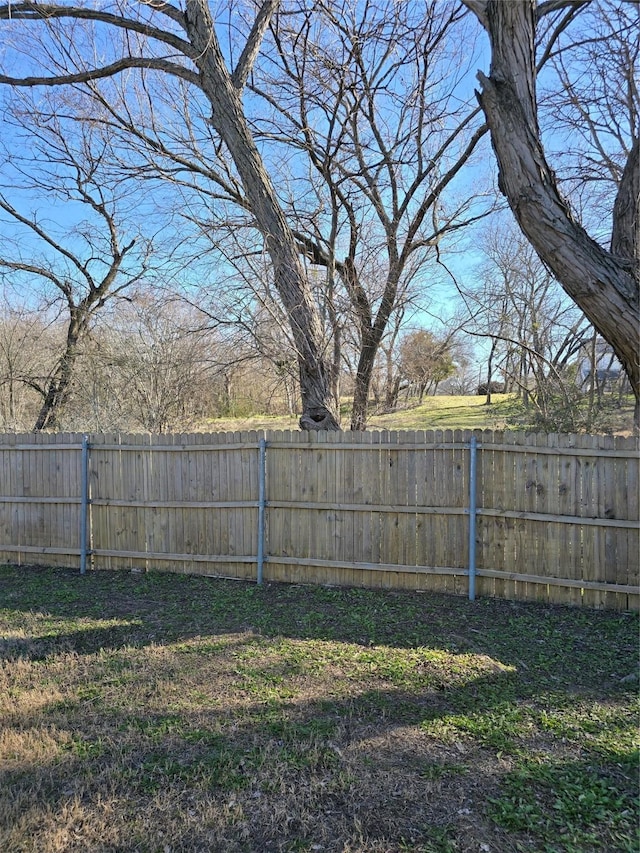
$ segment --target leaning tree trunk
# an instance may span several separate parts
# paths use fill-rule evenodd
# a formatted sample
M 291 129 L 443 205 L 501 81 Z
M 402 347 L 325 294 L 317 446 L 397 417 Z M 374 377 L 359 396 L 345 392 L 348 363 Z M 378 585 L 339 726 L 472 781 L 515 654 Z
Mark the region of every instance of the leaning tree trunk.
M 217 40 L 208 4 L 205 0 L 191 0 L 187 5 L 187 29 L 191 42 L 198 52 L 197 61 L 201 86 L 212 107 L 211 122 L 227 147 L 240 176 L 250 209 L 255 217 L 257 227 L 262 235 L 273 266 L 274 283 L 287 314 L 297 352 L 303 410 L 299 425 L 305 430 L 339 430 L 338 413 L 332 393 L 330 369 L 324 358 L 322 324 L 299 256 L 297 244 L 286 219 L 245 119 L 241 98 L 242 86 L 235 84 L 226 67 Z
M 390 316 L 394 306 L 398 287 L 399 270 L 397 259 L 388 275 L 380 306 L 373 322 L 371 307 L 358 279 L 355 265 L 351 259 L 346 266 L 345 282 L 360 326 L 361 342 L 361 349 L 356 372 L 351 423 L 351 431 L 362 431 L 366 429 L 367 422 L 369 393 L 377 354 Z
M 370 330 L 367 336 L 363 336 L 354 385 L 352 414 L 350 427 L 352 431 L 365 431 L 367 423 L 369 394 L 378 344 Z
M 478 98 L 486 116 L 499 168 L 499 184 L 521 229 L 541 259 L 550 269 L 568 294 L 612 347 L 628 375 L 636 400 L 636 424 L 640 415 L 639 307 L 640 273 L 638 261 L 639 149 L 637 139 L 631 150 L 614 209 L 613 236 L 611 252 L 596 243 L 574 219 L 567 204 L 559 193 L 555 176 L 546 161 L 537 120 L 535 49 L 535 33 L 538 10 L 535 0 L 465 0 L 489 33 L 492 51 L 490 76 L 478 75 L 483 88 Z
M 43 402 L 34 426 L 33 432 L 58 429 L 60 421 L 60 414 L 69 397 L 74 370 L 78 354 L 78 346 L 83 330 L 83 323 L 76 316 L 72 316 L 68 330 L 64 353 L 60 358 L 46 385 Z
M 59 418 L 60 412 L 68 398 L 71 374 L 71 366 L 62 362 L 56 368 L 54 374 L 50 377 L 45 390 L 44 398 L 33 429 L 34 432 L 41 432 L 47 430 L 56 430 L 59 425 Z

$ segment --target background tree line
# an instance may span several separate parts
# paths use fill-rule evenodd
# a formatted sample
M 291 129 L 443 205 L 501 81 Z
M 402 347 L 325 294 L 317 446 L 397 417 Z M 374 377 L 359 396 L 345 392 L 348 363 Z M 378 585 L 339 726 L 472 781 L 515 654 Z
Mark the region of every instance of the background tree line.
M 364 429 L 371 400 L 390 409 L 407 393 L 420 396 L 454 376 L 467 387 L 463 364 L 485 361 L 489 392 L 494 371 L 545 419 L 561 404 L 569 414 L 586 393 L 592 409 L 600 398 L 603 351 L 616 355 L 638 399 L 638 165 L 637 15 L 628 3 L 575 0 L 434 2 L 422 4 L 331 2 L 186 2 L 181 4 L 137 2 L 100 9 L 88 4 L 11 3 L 0 7 L 4 164 L 1 170 L 3 337 L 2 395 L 8 424 L 18 420 L 20 390 L 37 429 L 57 428 L 81 421 L 90 373 L 119 412 L 142 410 L 131 421 L 149 429 L 168 429 L 178 415 L 161 413 L 192 386 L 203 411 L 218 412 L 218 388 L 241 370 L 245 383 L 279 387 L 279 404 L 302 412 L 302 428 L 339 428 L 341 398 L 351 397 L 351 428 Z M 193 393 L 177 409 L 186 423 L 199 416 Z M 487 36 L 492 66 L 476 94 L 475 70 L 487 66 Z M 505 223 L 504 197 L 522 233 Z M 31 329 L 16 365 L 14 344 Z M 462 271 L 455 257 L 466 251 L 474 258 Z M 155 378 L 144 390 L 136 384 L 144 373 Z M 474 353 L 468 339 L 489 341 Z M 33 351 L 32 365 L 16 367 Z M 191 360 L 192 374 L 177 369 Z

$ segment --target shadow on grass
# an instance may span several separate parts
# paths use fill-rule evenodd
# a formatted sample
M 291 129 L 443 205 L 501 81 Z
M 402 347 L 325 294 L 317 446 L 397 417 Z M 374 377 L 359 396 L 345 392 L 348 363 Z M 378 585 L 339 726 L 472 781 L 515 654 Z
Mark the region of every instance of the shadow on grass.
M 7 626 L 17 638 L 5 637 L 1 647 L 5 661 L 31 661 L 56 684 L 55 656 L 108 655 L 96 668 L 81 665 L 66 681 L 62 698 L 14 711 L 5 721 L 5 743 L 18 745 L 1 773 L 3 850 L 48 850 L 38 832 L 49 820 L 72 821 L 74 807 L 84 850 L 221 851 L 313 850 L 404 851 L 516 850 L 510 832 L 544 850 L 569 826 L 575 840 L 558 850 L 595 849 L 594 834 L 613 851 L 617 831 L 628 836 L 632 755 L 606 751 L 606 741 L 572 743 L 568 724 L 556 713 L 582 701 L 608 703 L 634 686 L 624 679 L 636 666 L 636 617 L 494 601 L 469 602 L 452 596 L 276 585 L 264 586 L 177 575 L 94 573 L 82 577 L 71 571 L 7 567 L 0 570 L 0 636 Z M 273 638 L 353 644 L 352 657 L 372 661 L 372 669 L 321 681 L 322 693 L 312 698 L 295 690 L 308 658 L 299 664 L 296 643 L 270 645 Z M 475 674 L 440 678 L 436 665 L 391 688 L 392 675 L 375 672 L 375 647 L 445 651 L 445 666 L 466 654 L 482 656 Z M 20 759 L 20 744 L 43 730 L 58 738 L 50 752 L 29 760 Z M 103 808 L 119 815 L 104 838 L 87 836 L 90 816 Z M 527 724 L 535 710 L 567 729 L 553 734 L 540 727 L 529 744 Z M 35 846 L 25 847 L 18 830 L 26 808 Z M 189 689 L 201 694 L 190 708 Z M 539 756 L 523 765 L 521 753 Z
M 92 572 L 82 576 L 73 570 L 8 566 L 0 568 L 0 610 L 22 614 L 26 639 L 3 639 L 0 630 L 0 654 L 11 658 L 17 655 L 39 660 L 57 651 L 73 649 L 79 654 L 91 654 L 100 650 L 168 644 L 188 638 L 249 632 L 267 637 L 322 640 L 399 648 L 432 648 L 451 652 L 483 654 L 517 669 L 525 690 L 530 671 L 536 684 L 563 690 L 571 687 L 606 697 L 620 689 L 629 689 L 637 672 L 637 615 L 484 599 L 473 602 L 451 595 L 277 584 L 264 585 L 185 575 L 151 573 L 142 575 L 123 572 Z
M 18 731 L 46 723 L 58 731 L 73 731 L 62 752 L 49 761 L 7 769 L 1 774 L 3 789 L 9 799 L 38 792 L 30 807 L 62 815 L 71 798 L 87 806 L 105 795 L 117 803 L 126 822 L 136 825 L 136 815 L 154 814 L 156 797 L 162 796 L 163 809 L 175 810 L 175 815 L 156 815 L 159 824 L 136 850 L 161 850 L 158 828 L 186 810 L 198 815 L 211 812 L 212 802 L 224 813 L 226 802 L 245 802 L 247 820 L 230 826 L 226 849 L 214 821 L 182 830 L 183 837 L 171 837 L 172 849 L 242 850 L 293 849 L 302 836 L 300 819 L 274 825 L 270 817 L 285 799 L 289 813 L 299 807 L 308 834 L 331 850 L 345 850 L 355 826 L 363 839 L 396 839 L 391 850 L 403 835 L 424 834 L 416 825 L 446 825 L 450 819 L 451 801 L 433 797 L 431 769 L 442 766 L 441 784 L 453 786 L 460 764 L 448 779 L 446 752 L 440 749 L 436 760 L 428 738 L 407 744 L 400 755 L 393 737 L 395 730 L 443 717 L 455 707 L 495 695 L 493 688 L 483 693 L 483 685 L 496 686 L 494 675 L 474 684 L 439 693 L 374 689 L 339 699 L 247 705 L 244 715 L 230 719 L 228 709 L 210 709 L 205 713 L 154 713 L 144 709 L 109 708 L 96 697 L 89 703 L 49 703 L 31 717 L 27 711 L 14 723 Z M 398 809 L 398 785 L 403 779 L 402 808 Z M 153 677 L 164 678 L 160 670 Z
M 628 832 L 633 820 L 633 791 L 630 776 L 600 769 L 592 755 L 579 760 L 559 755 L 516 771 L 496 751 L 496 743 L 431 737 L 428 727 L 470 708 L 478 715 L 511 709 L 517 680 L 513 672 L 484 676 L 450 689 L 415 691 L 373 689 L 338 699 L 248 705 L 243 717 L 230 718 L 228 710 L 211 708 L 205 712 L 155 713 L 93 704 L 87 714 L 86 707 L 51 703 L 33 720 L 27 714 L 15 722 L 19 730 L 46 720 L 57 729 L 74 732 L 61 755 L 48 762 L 6 769 L 2 776 L 4 796 L 19 802 L 28 798 L 35 826 L 42 815 L 65 815 L 72 800 L 80 812 L 101 802 L 118 811 L 123 832 L 93 850 L 183 851 L 352 850 L 416 851 L 481 849 L 482 839 L 491 838 L 491 850 L 512 851 L 519 833 L 527 842 L 553 844 L 557 833 L 570 831 L 577 847 L 553 847 L 558 850 L 589 849 L 595 833 Z M 430 839 L 467 839 L 475 847 L 429 847 Z M 403 741 L 406 727 L 424 727 L 424 736 Z M 155 678 L 171 678 L 169 670 L 154 673 Z M 505 753 L 519 749 L 504 743 Z M 585 779 L 593 790 L 585 791 Z

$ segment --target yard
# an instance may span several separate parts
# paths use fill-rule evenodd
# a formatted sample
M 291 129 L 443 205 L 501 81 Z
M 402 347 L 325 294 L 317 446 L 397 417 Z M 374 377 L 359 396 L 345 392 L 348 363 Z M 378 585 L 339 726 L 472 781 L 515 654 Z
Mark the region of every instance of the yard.
M 57 851 L 141 853 L 303 851 L 346 853 L 516 853 L 579 853 L 637 851 L 638 689 L 638 618 L 634 615 L 413 593 L 278 585 L 265 586 L 182 575 L 97 572 L 81 576 L 70 570 L 0 566 L 0 849 L 5 853 L 50 853 Z

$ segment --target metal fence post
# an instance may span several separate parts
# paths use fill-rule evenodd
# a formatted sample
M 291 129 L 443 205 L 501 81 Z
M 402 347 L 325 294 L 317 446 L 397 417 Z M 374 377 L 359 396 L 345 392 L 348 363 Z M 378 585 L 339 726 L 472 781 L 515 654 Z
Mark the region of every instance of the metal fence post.
M 266 439 L 262 437 L 259 441 L 259 472 L 258 519 L 257 567 L 257 582 L 260 586 L 263 581 L 264 549 L 265 527 L 266 487 Z
M 85 575 L 88 549 L 88 523 L 89 501 L 89 437 L 85 434 L 82 439 L 81 460 L 81 499 L 80 522 L 80 573 Z
M 469 472 L 469 538 L 468 542 L 469 560 L 468 574 L 469 578 L 469 600 L 474 602 L 475 598 L 476 574 L 476 515 L 477 511 L 476 500 L 477 456 L 477 436 L 471 436 L 470 445 Z

